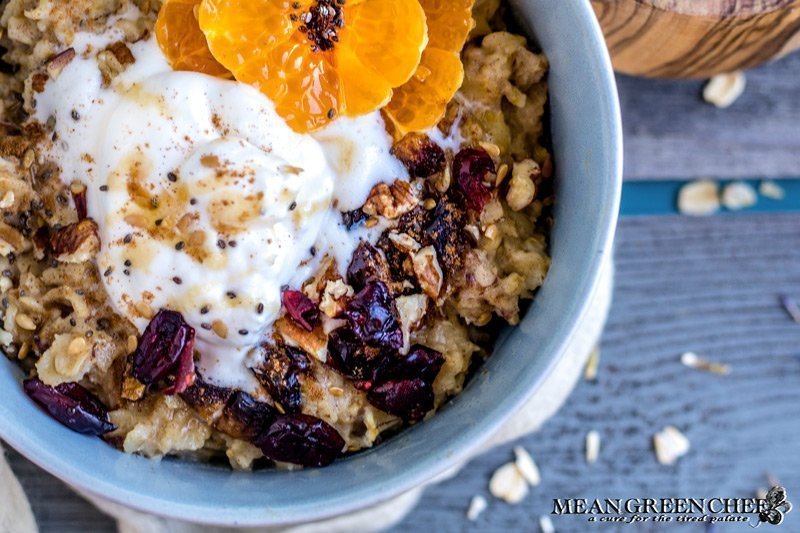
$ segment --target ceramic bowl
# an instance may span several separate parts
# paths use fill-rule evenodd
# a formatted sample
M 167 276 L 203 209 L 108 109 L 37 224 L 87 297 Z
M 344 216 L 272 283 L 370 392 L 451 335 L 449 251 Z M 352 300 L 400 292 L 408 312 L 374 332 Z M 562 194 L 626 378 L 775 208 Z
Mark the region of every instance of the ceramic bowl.
M 463 392 L 431 419 L 413 427 L 373 449 L 339 461 L 327 468 L 289 472 L 261 471 L 251 473 L 233 472 L 223 467 L 172 459 L 157 461 L 121 453 L 100 440 L 73 433 L 50 418 L 26 397 L 20 384 L 21 372 L 4 358 L 0 358 L 0 438 L 42 468 L 80 490 L 143 511 L 190 521 L 221 525 L 282 525 L 315 520 L 364 508 L 418 486 L 467 458 L 537 389 L 557 361 L 585 311 L 605 256 L 611 253 L 621 185 L 621 128 L 615 82 L 601 33 L 588 1 L 517 0 L 512 2 L 518 20 L 549 57 L 553 139 L 557 173 L 557 203 L 550 275 L 520 325 L 503 333 L 491 358 Z

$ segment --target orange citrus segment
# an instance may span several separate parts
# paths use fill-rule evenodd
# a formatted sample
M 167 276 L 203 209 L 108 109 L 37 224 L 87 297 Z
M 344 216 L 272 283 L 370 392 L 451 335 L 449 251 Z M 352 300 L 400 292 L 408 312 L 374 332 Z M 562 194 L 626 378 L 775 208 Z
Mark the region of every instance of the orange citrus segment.
M 205 35 L 210 49 L 215 58 L 233 72 L 238 80 L 242 74 L 248 74 L 242 66 L 257 64 L 265 59 L 275 47 L 289 39 L 293 35 L 295 29 L 288 15 L 292 3 L 304 6 L 313 3 L 309 0 L 295 2 L 279 0 L 240 1 L 236 0 L 203 0 L 200 6 L 198 18 L 200 28 Z M 251 74 L 251 78 L 257 77 Z
M 420 60 L 421 54 L 428 41 L 425 14 L 418 0 L 368 0 L 356 5 L 349 5 L 346 13 L 345 26 L 342 30 L 339 47 L 350 52 L 364 67 L 377 73 L 392 88 L 403 84 L 413 75 Z M 371 78 L 362 75 L 357 78 L 360 83 L 372 83 Z M 338 64 L 351 60 L 350 54 L 345 54 L 339 58 Z
M 423 54 L 418 69 L 408 82 L 395 90 L 391 101 L 385 109 L 385 114 L 393 123 L 396 133 L 400 135 L 414 131 L 425 131 L 435 126 L 445 114 L 447 105 L 462 84 L 464 74 L 460 54 L 473 23 L 471 13 L 474 0 L 419 0 L 427 16 L 429 43 Z
M 405 84 L 395 90 L 392 99 L 385 109 L 385 113 L 394 123 L 397 133 L 401 136 L 408 132 L 425 131 L 436 125 L 444 115 L 447 105 L 462 84 L 464 72 L 459 53 L 428 48 L 424 51 L 418 73 Z
M 307 132 L 320 128 L 339 115 L 355 116 L 373 111 L 385 105 L 391 97 L 392 89 L 408 81 L 416 70 L 427 41 L 427 31 L 424 11 L 417 0 L 249 0 L 202 0 L 199 12 L 199 25 L 215 58 L 232 72 L 238 81 L 254 85 L 273 101 L 279 114 L 298 132 Z
M 158 43 L 173 68 L 177 70 L 193 71 L 220 77 L 230 77 L 230 72 L 216 60 L 209 50 L 205 37 L 198 25 L 195 15 L 195 10 L 202 0 L 165 0 L 160 10 L 155 29 Z

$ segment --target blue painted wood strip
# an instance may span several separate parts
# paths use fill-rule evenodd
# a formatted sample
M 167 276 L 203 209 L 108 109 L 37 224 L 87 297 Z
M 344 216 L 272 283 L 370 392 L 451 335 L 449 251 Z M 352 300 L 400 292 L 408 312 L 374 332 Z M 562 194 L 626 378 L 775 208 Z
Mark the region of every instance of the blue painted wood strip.
M 623 188 L 621 214 L 627 216 L 677 214 L 677 199 L 679 190 L 687 181 L 659 181 L 625 182 Z M 736 211 L 736 213 L 783 213 L 800 212 L 800 179 L 782 179 L 776 181 L 786 193 L 784 200 L 776 200 L 759 195 L 757 204 L 749 208 Z M 742 180 L 747 182 L 757 190 L 762 179 Z M 724 187 L 731 180 L 720 180 L 720 186 Z M 719 213 L 726 214 L 733 213 L 723 208 Z

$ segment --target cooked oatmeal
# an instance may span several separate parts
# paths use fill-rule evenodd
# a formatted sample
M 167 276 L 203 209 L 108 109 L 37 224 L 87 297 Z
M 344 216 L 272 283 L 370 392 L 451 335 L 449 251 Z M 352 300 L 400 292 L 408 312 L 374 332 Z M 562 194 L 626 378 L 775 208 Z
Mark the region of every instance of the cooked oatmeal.
M 156 50 L 153 33 L 161 2 L 146 0 L 7 0 L 2 3 L 2 136 L 0 140 L 0 281 L 3 351 L 30 375 L 24 386 L 31 397 L 70 428 L 99 436 L 127 452 L 150 456 L 226 457 L 235 469 L 249 469 L 262 464 L 326 464 L 341 454 L 369 448 L 407 425 L 429 418 L 447 400 L 460 392 L 477 365 L 490 355 L 497 327 L 520 322 L 520 301 L 531 299 L 548 274 L 553 163 L 546 147 L 547 58 L 532 51 L 526 39 L 509 31 L 500 1 L 478 0 L 473 9 L 474 27 L 462 54 L 465 79 L 436 129 L 403 135 L 386 119 L 386 160 L 397 162 L 398 173 L 373 178 L 355 206 L 337 195 L 335 179 L 325 194 L 326 169 L 311 177 L 295 164 L 279 166 L 297 188 L 274 216 L 301 229 L 281 237 L 289 244 L 274 256 L 297 255 L 287 288 L 278 276 L 246 278 L 245 290 L 228 290 L 212 306 L 205 302 L 208 278 L 230 284 L 230 269 L 248 263 L 245 225 L 265 214 L 261 196 L 230 196 L 221 204 L 197 191 L 182 194 L 189 174 L 258 180 L 262 161 L 254 154 L 252 174 L 234 175 L 222 156 L 206 155 L 164 174 L 164 192 L 156 193 L 146 166 L 129 164 L 137 176 L 116 190 L 113 180 L 97 182 L 75 170 L 101 166 L 89 152 L 70 162 L 58 151 L 68 142 L 62 121 L 89 121 L 93 107 L 43 113 L 50 89 L 79 67 L 96 69 L 97 90 L 109 95 L 137 72 L 147 70 L 145 56 Z M 149 242 L 158 242 L 178 267 L 157 284 L 149 267 Z M 308 224 L 326 226 L 328 202 L 336 214 L 337 241 L 303 241 Z M 309 146 L 362 123 L 342 118 L 313 137 L 298 135 L 298 147 Z M 94 135 L 120 137 L 125 115 L 117 115 Z M 249 136 L 235 134 L 214 114 L 212 137 Z M 249 161 L 250 152 L 223 145 L 220 151 Z M 321 195 L 310 212 L 295 196 Z M 79 415 L 65 423 L 63 410 L 75 405 Z M 220 261 L 217 278 L 206 272 L 214 261 Z M 384 123 L 377 111 L 369 127 Z M 274 243 L 272 238 L 259 245 L 259 253 Z

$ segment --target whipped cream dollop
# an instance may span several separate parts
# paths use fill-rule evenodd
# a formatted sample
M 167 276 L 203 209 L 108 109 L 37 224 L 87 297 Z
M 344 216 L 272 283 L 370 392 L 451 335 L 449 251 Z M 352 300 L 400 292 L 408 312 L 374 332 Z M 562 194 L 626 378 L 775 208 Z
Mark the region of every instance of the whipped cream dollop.
M 102 246 L 96 262 L 115 309 L 143 331 L 152 313 L 163 307 L 179 311 L 196 331 L 200 371 L 216 384 L 252 389 L 255 383 L 244 362 L 249 351 L 265 336 L 280 313 L 280 295 L 282 286 L 298 286 L 311 275 L 325 253 L 333 256 L 344 269 L 360 239 L 374 239 L 375 230 L 348 231 L 342 224 L 340 212 L 362 206 L 374 184 L 408 177 L 403 165 L 390 154 L 391 142 L 378 112 L 357 118 L 343 118 L 313 135 L 300 135 L 287 126 L 266 96 L 249 86 L 196 73 L 172 71 L 153 38 L 129 46 L 136 61 L 109 84 L 105 84 L 92 52 L 122 38 L 111 29 L 106 35 L 77 34 L 73 45 L 77 57 L 36 98 L 36 120 L 54 127 L 53 143 L 46 148 L 46 157 L 59 165 L 63 182 L 80 181 L 87 186 L 88 215 L 98 223 Z

